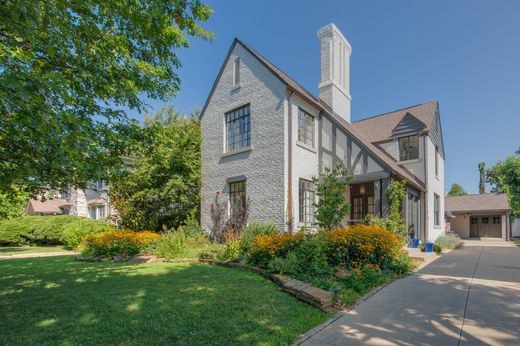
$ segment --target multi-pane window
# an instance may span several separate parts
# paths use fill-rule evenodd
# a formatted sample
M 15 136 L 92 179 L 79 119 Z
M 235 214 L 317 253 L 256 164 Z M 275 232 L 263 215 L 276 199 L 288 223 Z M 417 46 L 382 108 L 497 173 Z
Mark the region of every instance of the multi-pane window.
M 99 206 L 97 207 L 98 211 L 98 219 L 105 219 L 106 217 L 105 206 Z
M 238 181 L 230 183 L 229 184 L 229 194 L 230 208 L 232 212 L 237 206 L 237 203 L 241 202 L 243 207 L 245 205 L 246 199 L 246 182 L 247 181 L 243 180 L 242 181 Z
M 246 105 L 233 111 L 226 113 L 226 130 L 227 152 L 231 152 L 243 148 L 249 147 L 251 143 L 251 135 L 250 112 L 250 106 Z
M 299 179 L 299 219 L 301 223 L 314 224 L 315 222 L 315 209 L 314 205 L 315 201 L 315 186 L 313 182 L 308 180 Z
M 483 225 L 484 224 L 489 224 L 489 217 L 482 217 L 481 221 Z
M 399 138 L 399 157 L 400 161 L 403 161 L 417 159 L 419 158 L 419 139 L 418 135 L 414 135 L 410 136 L 404 137 Z
M 298 141 L 307 145 L 314 147 L 314 128 L 315 124 L 313 116 L 307 112 L 299 108 L 298 119 Z
M 494 216 L 492 219 L 492 223 L 495 224 L 500 224 L 501 222 L 501 217 L 499 216 Z
M 238 87 L 240 84 L 240 58 L 236 58 L 234 61 L 233 66 L 233 87 Z
M 440 199 L 439 195 L 435 194 L 434 195 L 434 224 L 435 226 L 439 226 L 440 224 Z
M 353 197 L 352 200 L 352 217 L 353 221 L 358 221 L 362 219 L 363 217 L 363 208 L 362 210 L 363 197 L 359 196 L 360 197 Z

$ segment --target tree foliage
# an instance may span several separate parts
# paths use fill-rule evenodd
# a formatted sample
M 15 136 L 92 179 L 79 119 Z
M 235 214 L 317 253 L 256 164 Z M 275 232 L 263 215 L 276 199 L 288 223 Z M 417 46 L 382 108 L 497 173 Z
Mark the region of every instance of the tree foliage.
M 316 185 L 316 193 L 318 198 L 318 202 L 314 204 L 316 209 L 316 220 L 320 228 L 327 229 L 331 229 L 340 226 L 345 216 L 349 213 L 350 205 L 345 198 L 345 192 L 349 182 L 350 178 L 347 170 L 340 161 L 336 166 L 331 169 L 327 168 L 321 171 L 317 177 L 313 177 L 313 180 Z
M 110 182 L 110 191 L 111 201 L 119 215 L 119 221 L 122 226 L 135 230 L 150 229 L 176 228 L 185 222 L 188 217 L 197 217 L 199 208 L 200 196 L 200 148 L 201 140 L 199 122 L 198 117 L 182 117 L 176 114 L 172 107 L 165 107 L 156 114 L 146 118 L 144 129 L 146 136 L 134 158 L 134 163 L 127 171 Z
M 449 193 L 448 191 L 448 196 L 462 196 L 467 195 L 467 193 L 460 184 L 456 183 L 453 183 L 451 186 Z
M 485 168 L 485 164 L 484 162 L 480 162 L 478 165 L 479 171 L 479 176 L 480 174 L 479 181 L 479 194 L 483 194 L 486 193 L 485 182 L 485 176 L 486 172 Z
M 4 193 L 0 192 L 0 220 L 10 219 L 23 216 L 29 197 L 29 194 L 21 188 L 17 187 L 12 187 L 9 193 Z
M 70 186 L 86 187 L 89 180 L 104 180 L 111 170 L 122 165 L 120 157 L 131 149 L 134 139 L 140 140 L 137 124 L 126 116 L 121 107 L 144 111 L 146 107 L 143 96 L 154 99 L 167 100 L 178 91 L 180 80 L 175 70 L 182 66 L 176 51 L 189 45 L 188 36 L 212 39 L 212 34 L 198 25 L 209 18 L 212 9 L 198 0 L 137 0 L 105 1 L 97 0 L 79 1 L 63 0 L 41 1 L 5 0 L 0 7 L 0 124 L 0 189 L 23 184 L 34 194 L 48 188 L 64 189 Z
M 510 206 L 513 210 L 513 216 L 520 216 L 520 152 L 516 152 L 515 154 L 506 158 L 505 161 L 501 161 L 487 171 L 487 181 L 492 187 L 492 191 L 497 192 L 505 192 L 508 196 Z

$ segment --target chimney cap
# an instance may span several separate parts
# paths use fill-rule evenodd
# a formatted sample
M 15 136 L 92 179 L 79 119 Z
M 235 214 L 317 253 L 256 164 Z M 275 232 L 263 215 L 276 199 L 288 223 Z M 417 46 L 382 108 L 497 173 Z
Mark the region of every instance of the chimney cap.
M 330 24 L 324 26 L 317 31 L 317 35 L 319 39 L 323 38 L 323 37 L 331 34 L 335 34 L 347 45 L 350 50 L 352 49 L 350 44 L 346 38 L 336 25 L 334 23 L 330 23 Z

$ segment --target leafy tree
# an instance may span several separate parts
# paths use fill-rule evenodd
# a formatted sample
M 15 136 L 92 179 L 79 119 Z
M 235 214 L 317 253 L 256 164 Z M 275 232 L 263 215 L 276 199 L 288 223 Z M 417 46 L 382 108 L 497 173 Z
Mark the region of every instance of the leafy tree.
M 70 186 L 86 187 L 89 180 L 104 180 L 112 169 L 122 166 L 121 155 L 128 152 L 136 140 L 140 140 L 138 123 L 130 120 L 120 108 L 127 107 L 141 112 L 147 108 L 143 97 L 165 100 L 177 93 L 180 81 L 176 71 L 181 65 L 176 50 L 189 46 L 188 36 L 212 39 L 212 34 L 200 27 L 199 23 L 206 21 L 212 12 L 209 7 L 198 0 L 133 0 L 111 1 L 95 0 L 81 1 L 61 0 L 43 1 L 5 0 L 0 7 L 0 115 L 0 191 L 16 185 L 24 185 L 34 195 L 48 188 L 64 189 Z
M 513 216 L 520 216 L 520 153 L 518 152 L 514 155 L 507 157 L 505 161 L 501 161 L 487 171 L 487 181 L 492 187 L 492 191 L 497 192 L 507 192 L 510 205 L 513 210 Z
M 316 193 L 318 197 L 318 202 L 314 204 L 316 211 L 316 219 L 320 228 L 329 229 L 340 226 L 345 216 L 349 213 L 350 205 L 345 198 L 345 192 L 349 182 L 350 178 L 347 170 L 340 161 L 333 169 L 326 168 L 319 173 L 318 177 L 313 177 L 313 180 L 316 185 Z
M 486 193 L 485 188 L 485 164 L 484 162 L 480 162 L 478 166 L 479 170 L 480 177 L 479 182 L 479 193 L 482 194 Z
M 460 184 L 456 183 L 453 183 L 449 192 L 448 191 L 448 196 L 462 196 L 467 195 L 467 193 Z
M 119 223 L 124 227 L 137 230 L 144 229 L 151 229 L 176 228 L 185 222 L 189 216 L 193 217 L 198 215 L 200 196 L 200 148 L 201 140 L 199 122 L 198 117 L 182 117 L 175 113 L 172 107 L 164 107 L 156 115 L 146 118 L 144 130 L 147 134 L 134 158 L 134 164 L 127 171 L 110 182 L 110 191 L 111 201 L 118 213 Z
M 17 187 L 12 187 L 10 193 L 4 193 L 0 192 L 0 220 L 10 219 L 12 218 L 19 217 L 23 215 L 29 198 L 29 194 L 21 188 Z

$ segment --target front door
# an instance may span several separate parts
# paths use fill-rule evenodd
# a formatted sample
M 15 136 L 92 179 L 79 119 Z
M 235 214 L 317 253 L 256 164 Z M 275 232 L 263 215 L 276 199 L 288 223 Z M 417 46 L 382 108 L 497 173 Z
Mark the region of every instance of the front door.
M 358 223 L 362 222 L 364 218 L 368 215 L 374 215 L 374 187 L 373 182 L 359 184 L 351 185 L 350 184 L 351 203 L 351 221 L 354 223 Z
M 473 217 L 473 215 L 470 219 L 470 238 L 479 237 L 479 218 L 477 217 Z

